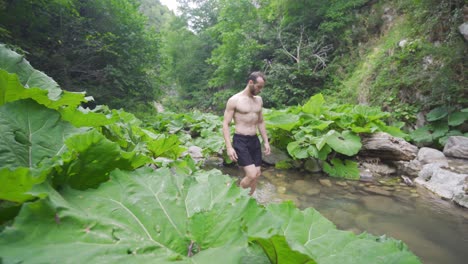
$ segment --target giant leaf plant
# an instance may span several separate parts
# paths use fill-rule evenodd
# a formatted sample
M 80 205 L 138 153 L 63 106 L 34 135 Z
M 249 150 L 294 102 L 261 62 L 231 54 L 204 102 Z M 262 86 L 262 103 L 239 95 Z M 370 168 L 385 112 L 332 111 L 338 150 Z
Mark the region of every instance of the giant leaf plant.
M 144 168 L 134 171 L 113 171 L 110 180 L 98 188 L 81 191 L 65 188 L 58 192 L 48 186 L 48 197 L 37 201 L 24 204 L 13 225 L 5 229 L 0 237 L 0 255 L 4 263 L 48 263 L 52 262 L 89 263 L 269 263 L 421 263 L 401 242 L 390 239 L 381 239 L 368 235 L 356 235 L 351 232 L 337 230 L 333 224 L 311 208 L 301 212 L 292 203 L 273 204 L 266 207 L 260 206 L 242 190 L 235 185 L 233 179 L 216 170 L 208 171 L 199 171 L 192 175 L 173 173 L 168 169 L 157 169 Z
M 360 133 L 372 133 L 380 131 L 386 132 L 399 137 L 407 136 L 396 127 L 387 126 L 384 121 L 390 114 L 380 111 L 379 109 L 361 105 L 327 105 L 322 94 L 315 94 L 302 106 L 295 106 L 280 110 L 271 110 L 265 111 L 265 120 L 270 133 L 272 143 L 279 146 L 286 146 L 285 148 L 294 159 L 302 159 L 315 158 L 324 161 L 324 171 L 331 176 L 353 179 L 359 179 L 359 173 L 356 162 L 348 160 L 358 153 L 361 147 Z M 336 153 L 347 160 L 342 160 L 335 157 Z
M 0 263 L 117 263 L 323 263 L 419 263 L 418 259 L 399 241 L 341 231 L 312 208 L 301 212 L 291 203 L 261 207 L 235 184 L 231 178 L 216 171 L 199 171 L 190 158 L 177 159 L 180 149 L 176 136 L 141 127 L 141 122 L 130 114 L 101 107 L 91 111 L 77 107 L 85 97 L 59 92 L 48 77 L 31 70 L 29 65 L 0 47 L 0 58 L 7 57 L 0 65 L 21 75 L 21 83 L 16 75 L 0 70 L 0 133 L 4 142 L 0 152 L 0 211 L 2 224 L 14 217 L 12 224 L 3 226 L 0 236 Z M 190 121 L 194 130 L 207 137 L 217 129 L 219 123 L 206 122 L 199 117 Z M 168 155 L 177 160 L 168 164 L 171 168 L 154 169 L 143 166 L 159 155 Z M 318 150 L 331 149 L 324 141 L 311 138 Z M 26 87 L 35 83 L 46 86 L 51 84 L 50 89 Z M 12 61 L 17 64 L 4 63 Z

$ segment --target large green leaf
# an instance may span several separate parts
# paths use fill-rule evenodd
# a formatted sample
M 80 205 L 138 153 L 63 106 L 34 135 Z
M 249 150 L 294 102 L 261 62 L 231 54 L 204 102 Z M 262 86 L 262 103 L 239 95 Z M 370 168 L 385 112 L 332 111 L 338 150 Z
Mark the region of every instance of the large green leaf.
M 344 131 L 341 133 L 330 131 L 328 136 L 326 141 L 329 146 L 334 150 L 339 153 L 344 154 L 348 156 L 352 156 L 358 153 L 362 146 L 360 137 L 352 132 L 350 131 Z
M 410 261 L 397 263 L 420 263 L 404 246 L 396 247 L 394 240 L 379 241 L 372 237 L 355 235 L 350 232 L 338 231 L 333 224 L 313 209 L 299 210 L 290 203 L 269 206 L 265 208 L 246 195 L 247 191 L 236 187 L 233 180 L 217 171 L 201 172 L 191 176 L 173 173 L 168 169 L 153 170 L 149 168 L 143 168 L 132 172 L 116 171 L 111 174 L 111 180 L 103 184 L 99 188 L 80 191 L 65 187 L 58 193 L 50 187 L 48 198 L 25 204 L 12 226 L 5 229 L 0 236 L 0 255 L 4 263 L 48 263 L 53 262 L 84 263 L 265 263 L 265 253 L 278 261 L 272 263 L 315 263 L 332 263 L 329 258 L 351 259 L 348 263 L 395 263 L 395 256 Z M 258 250 L 257 244 L 263 248 L 264 252 Z M 373 252 L 364 254 L 368 249 Z
M 277 235 L 272 237 L 268 239 L 256 239 L 255 241 L 261 245 L 268 257 L 271 263 L 277 264 L 286 263 L 294 263 L 315 264 L 317 263 L 308 256 L 299 252 L 292 250 L 289 246 L 284 236 Z
M 28 99 L 7 103 L 0 107 L 0 140 L 2 143 L 0 146 L 0 163 L 3 167 L 7 167 L 12 169 L 18 167 L 27 167 L 32 168 L 37 166 L 41 161 L 61 154 L 64 148 L 64 140 L 71 135 L 84 130 L 75 128 L 70 124 L 60 120 L 60 115 L 57 111 L 49 109 L 39 104 L 32 100 Z
M 442 106 L 434 109 L 429 112 L 426 117 L 429 122 L 436 121 L 444 118 L 448 115 L 449 111 L 449 108 L 444 106 Z
M 349 179 L 358 180 L 360 177 L 358 166 L 359 165 L 355 162 L 350 160 L 341 161 L 339 158 L 335 158 L 331 160 L 331 164 L 330 165 L 327 161 L 323 163 L 323 168 L 326 173 L 333 177 L 336 177 Z
M 186 149 L 180 146 L 180 141 L 176 135 L 170 135 L 166 136 L 165 134 L 160 134 L 157 138 L 149 142 L 147 146 L 152 153 L 154 157 L 167 157 L 173 159 L 177 159 Z
M 128 170 L 132 170 L 145 164 L 151 160 L 148 157 L 135 152 L 128 152 L 122 151 L 118 144 L 107 139 L 95 130 L 85 133 L 72 136 L 66 140 L 66 151 L 58 160 L 58 165 L 54 166 L 54 184 L 61 185 L 67 184 L 76 189 L 96 188 L 101 183 L 108 180 L 110 172 L 116 168 Z
M 31 170 L 23 167 L 12 170 L 8 168 L 4 168 L 0 169 L 0 182 L 2 183 L 0 186 L 0 200 L 5 200 L 13 202 L 21 203 L 36 197 L 35 195 L 28 193 L 34 185 L 41 183 L 45 180 L 47 176 L 46 172 L 44 172 L 39 175 L 32 175 Z
M 375 120 L 378 120 L 386 118 L 390 116 L 391 115 L 387 112 L 383 112 L 377 107 L 373 107 L 362 105 L 358 105 L 354 106 L 351 112 L 354 116 L 355 120 L 359 119 L 360 117 L 364 118 L 365 123 Z M 366 124 L 362 124 L 360 125 L 364 125 Z
M 325 101 L 323 95 L 319 93 L 311 97 L 306 104 L 305 103 L 301 110 L 305 113 L 309 113 L 312 114 L 317 115 L 321 114 L 323 105 L 324 105 Z
M 57 83 L 53 79 L 49 77 L 44 73 L 34 69 L 24 57 L 9 49 L 4 44 L 0 44 L 0 68 L 8 72 L 17 74 L 20 80 L 22 85 L 29 88 L 35 87 L 47 90 L 49 98 L 53 100 L 57 99 L 61 96 L 62 92 Z
M 309 157 L 308 148 L 302 145 L 305 143 L 297 141 L 292 141 L 294 142 L 290 142 L 287 146 L 287 149 L 289 154 L 296 159 L 304 159 L 308 157 Z
M 468 112 L 456 112 L 451 114 L 450 115 L 448 120 L 448 124 L 451 126 L 457 126 L 462 124 L 468 120 Z
M 421 263 L 418 258 L 409 251 L 405 244 L 400 241 L 389 239 L 382 239 L 369 235 L 356 235 L 351 232 L 337 230 L 334 225 L 313 208 L 308 208 L 303 211 L 297 210 L 292 203 L 284 203 L 282 204 L 271 204 L 267 206 L 267 210 L 275 217 L 283 220 L 283 224 L 281 228 L 283 234 L 290 247 L 294 250 L 309 256 L 318 263 L 334 264 L 341 263 L 371 264 L 380 263 L 403 263 L 407 264 L 414 263 Z M 300 263 L 298 262 L 284 262 L 287 263 Z
M 279 128 L 283 129 L 287 131 L 290 131 L 299 124 L 299 116 L 295 114 L 286 113 L 282 112 L 275 112 L 275 113 L 271 115 L 265 116 L 265 122 L 268 128 Z
M 176 261 L 180 263 L 240 263 L 240 259 L 248 254 L 248 234 L 259 237 L 272 236 L 281 223 L 271 225 L 273 218 L 253 200 L 241 194 L 240 189 L 232 185 L 233 180 L 219 173 L 211 173 L 190 177 L 170 173 L 169 168 L 156 171 L 146 168 L 131 173 L 118 171 L 113 174 L 110 181 L 102 185 L 97 190 L 79 191 L 67 188 L 63 190 L 61 195 L 51 190 L 48 199 L 25 205 L 12 227 L 5 230 L 0 238 L 0 254 L 5 262 L 24 262 L 47 263 L 53 261 L 75 263 L 164 263 Z M 192 258 L 185 257 L 190 253 L 195 254 Z
M 30 98 L 47 107 L 53 109 L 59 109 L 65 107 L 63 106 L 74 109 L 83 102 L 88 101 L 85 97 L 84 93 L 69 92 L 65 91 L 52 100 L 48 95 L 49 91 L 39 88 L 25 88 L 20 82 L 16 74 L 11 74 L 1 69 L 0 70 L 0 105 L 17 100 Z
M 421 127 L 411 132 L 410 135 L 413 140 L 417 142 L 424 143 L 429 143 L 433 141 L 433 137 L 431 131 L 431 127 L 430 125 L 426 125 L 426 126 Z

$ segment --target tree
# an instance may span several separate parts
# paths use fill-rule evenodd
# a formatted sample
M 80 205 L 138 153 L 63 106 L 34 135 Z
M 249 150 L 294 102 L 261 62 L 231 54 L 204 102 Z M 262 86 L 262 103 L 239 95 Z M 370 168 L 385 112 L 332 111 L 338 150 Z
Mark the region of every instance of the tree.
M 67 90 L 78 91 L 86 90 L 100 104 L 104 103 L 114 107 L 123 107 L 130 108 L 138 102 L 146 102 L 154 99 L 159 93 L 159 87 L 156 77 L 159 71 L 160 57 L 158 36 L 145 27 L 146 19 L 137 11 L 137 3 L 131 0 L 83 1 L 79 0 L 57 1 L 33 1 L 19 0 L 17 1 L 6 1 L 6 7 L 0 11 L 0 26 L 4 28 L 10 32 L 11 38 L 7 43 L 12 44 L 24 50 L 32 64 L 53 77 Z

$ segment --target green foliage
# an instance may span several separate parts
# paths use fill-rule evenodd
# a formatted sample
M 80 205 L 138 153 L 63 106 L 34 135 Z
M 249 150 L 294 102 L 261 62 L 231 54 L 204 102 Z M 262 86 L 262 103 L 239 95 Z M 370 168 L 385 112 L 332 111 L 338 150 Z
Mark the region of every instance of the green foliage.
M 0 12 L 0 26 L 8 30 L 11 36 L 7 43 L 19 47 L 27 53 L 28 58 L 35 66 L 40 68 L 70 90 L 91 92 L 99 103 L 106 103 L 113 106 L 130 108 L 137 102 L 144 103 L 152 100 L 160 94 L 156 78 L 160 62 L 159 47 L 159 41 L 157 35 L 145 28 L 145 19 L 138 11 L 134 1 L 126 0 L 86 1 L 29 1 L 21 0 L 8 3 Z
M 276 146 L 285 147 L 290 155 L 296 159 L 306 159 L 310 157 L 322 160 L 332 160 L 332 165 L 326 164 L 324 170 L 332 176 L 343 177 L 354 179 L 359 179 L 359 173 L 356 163 L 346 160 L 344 164 L 332 158 L 336 153 L 351 157 L 356 155 L 362 147 L 359 133 L 372 133 L 380 131 L 386 132 L 398 137 L 408 136 L 397 128 L 386 125 L 383 120 L 390 115 L 378 109 L 361 105 L 327 105 L 322 93 L 313 96 L 302 106 L 288 108 L 284 110 L 275 110 L 265 111 L 265 121 L 270 133 L 270 141 Z
M 410 134 L 412 140 L 417 143 L 425 145 L 430 145 L 439 148 L 443 148 L 449 136 L 463 136 L 462 127 L 468 119 L 468 110 L 466 109 L 457 110 L 450 107 L 441 106 L 431 110 L 426 116 L 426 120 L 430 123 L 413 131 Z
M 259 205 L 242 189 L 236 186 L 233 179 L 215 170 L 209 172 L 198 170 L 189 158 L 174 161 L 163 168 L 142 167 L 158 156 L 179 149 L 175 133 L 183 133 L 188 123 L 192 132 L 207 136 L 220 127 L 214 116 L 206 118 L 196 113 L 192 116 L 174 116 L 160 119 L 160 123 L 171 124 L 156 127 L 169 130 L 163 133 L 141 127 L 141 122 L 131 114 L 99 107 L 92 119 L 82 120 L 86 113 L 75 105 L 71 107 L 65 103 L 48 109 L 51 100 L 47 92 L 48 103 L 42 104 L 34 99 L 38 91 L 21 86 L 15 74 L 12 82 L 1 83 L 0 94 L 7 94 L 17 87 L 24 96 L 17 98 L 7 96 L 0 106 L 2 135 L 6 135 L 1 157 L 4 161 L 0 170 L 0 199 L 22 204 L 19 211 L 10 203 L 0 202 L 1 222 L 9 220 L 4 216 L 15 217 L 14 221 L 3 229 L 0 236 L 0 254 L 2 262 L 48 262 L 52 259 L 57 261 L 112 263 L 116 262 L 135 263 L 149 262 L 168 263 L 172 262 L 183 263 L 236 263 L 252 261 L 278 263 L 291 260 L 307 263 L 341 263 L 352 258 L 355 263 L 374 263 L 383 259 L 389 262 L 421 263 L 401 241 L 377 238 L 366 234 L 357 236 L 351 232 L 337 230 L 335 226 L 314 209 L 299 210 L 291 203 L 273 204 L 266 207 Z M 79 117 L 77 122 L 89 126 L 78 128 L 62 119 L 63 109 L 67 110 L 65 117 Z M 111 123 L 92 125 L 95 115 L 110 115 Z M 1 76 L 13 75 L 2 71 Z M 18 147 L 21 151 L 13 155 Z M 81 256 L 76 259 L 77 250 Z M 73 110 L 81 114 L 74 115 Z
M 360 102 L 383 107 L 385 111 L 392 112 L 391 122 L 397 124 L 403 122 L 406 129 L 412 129 L 416 120 L 416 114 L 420 111 L 426 111 L 440 105 L 463 107 L 466 103 L 466 94 L 463 74 L 466 45 L 457 28 L 462 22 L 462 11 L 463 1 L 434 1 L 398 1 L 394 3 L 385 3 L 381 1 L 363 7 L 356 15 L 355 22 L 350 24 L 342 34 L 334 32 L 339 39 L 345 39 L 337 51 L 338 56 L 330 66 L 330 80 L 326 85 L 332 92 L 328 93 L 339 102 L 353 103 Z
M 247 75 L 251 69 L 259 68 L 259 63 L 257 59 L 263 47 L 259 41 L 259 37 L 256 33 L 258 30 L 258 19 L 257 8 L 253 5 L 251 1 L 245 0 L 230 1 L 222 0 L 220 3 L 220 10 L 217 24 L 211 28 L 221 44 L 212 51 L 211 59 L 210 57 L 209 62 L 217 67 L 210 81 L 211 86 L 219 87 L 227 83 L 233 83 L 239 85 L 243 85 Z
M 421 263 L 401 242 L 390 240 L 380 242 L 373 236 L 357 236 L 350 232 L 337 230 L 334 225 L 313 209 L 299 210 L 290 203 L 286 203 L 264 207 L 259 205 L 233 184 L 232 179 L 216 170 L 206 172 L 200 171 L 192 175 L 173 173 L 168 169 L 153 170 L 149 168 L 128 172 L 116 170 L 111 175 L 111 180 L 103 184 L 99 188 L 82 191 L 65 188 L 58 192 L 46 186 L 48 197 L 24 205 L 12 228 L 6 228 L 0 239 L 0 253 L 5 262 L 43 262 L 52 259 L 71 259 L 78 249 L 81 253 L 79 261 L 96 262 L 120 261 L 132 263 L 151 262 L 166 263 L 175 262 L 179 263 L 208 262 L 238 263 L 247 259 L 264 259 L 266 254 L 272 263 L 283 263 L 277 260 L 301 259 L 302 263 L 334 263 L 343 259 L 355 259 L 357 263 L 372 263 L 383 258 L 391 263 L 397 259 L 406 263 Z M 23 232 L 30 234 L 27 239 L 18 239 Z M 252 249 L 259 245 L 264 251 Z M 23 250 L 27 244 L 28 251 Z
M 330 161 L 330 165 L 327 161 L 323 165 L 323 170 L 328 174 L 331 176 L 336 177 L 355 180 L 359 180 L 359 173 L 358 164 L 355 162 L 348 160 L 343 161 L 339 159 L 335 158 Z

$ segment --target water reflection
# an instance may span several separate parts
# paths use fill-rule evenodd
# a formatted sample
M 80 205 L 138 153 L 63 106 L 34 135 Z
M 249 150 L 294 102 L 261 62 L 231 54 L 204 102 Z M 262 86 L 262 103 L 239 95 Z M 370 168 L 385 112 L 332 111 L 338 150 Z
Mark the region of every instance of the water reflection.
M 405 242 L 413 253 L 420 257 L 424 264 L 458 264 L 467 263 L 468 257 L 468 209 L 462 208 L 449 201 L 444 201 L 429 191 L 421 187 L 409 187 L 402 183 L 396 182 L 394 178 L 383 178 L 373 182 L 365 182 L 338 180 L 320 175 L 313 175 L 295 171 L 283 171 L 265 167 L 254 197 L 262 204 L 292 200 L 301 209 L 313 207 L 326 217 L 335 223 L 339 229 L 352 231 L 357 234 L 365 231 L 377 235 L 387 235 Z M 223 172 L 234 177 L 241 177 L 241 171 L 234 167 L 221 167 Z

